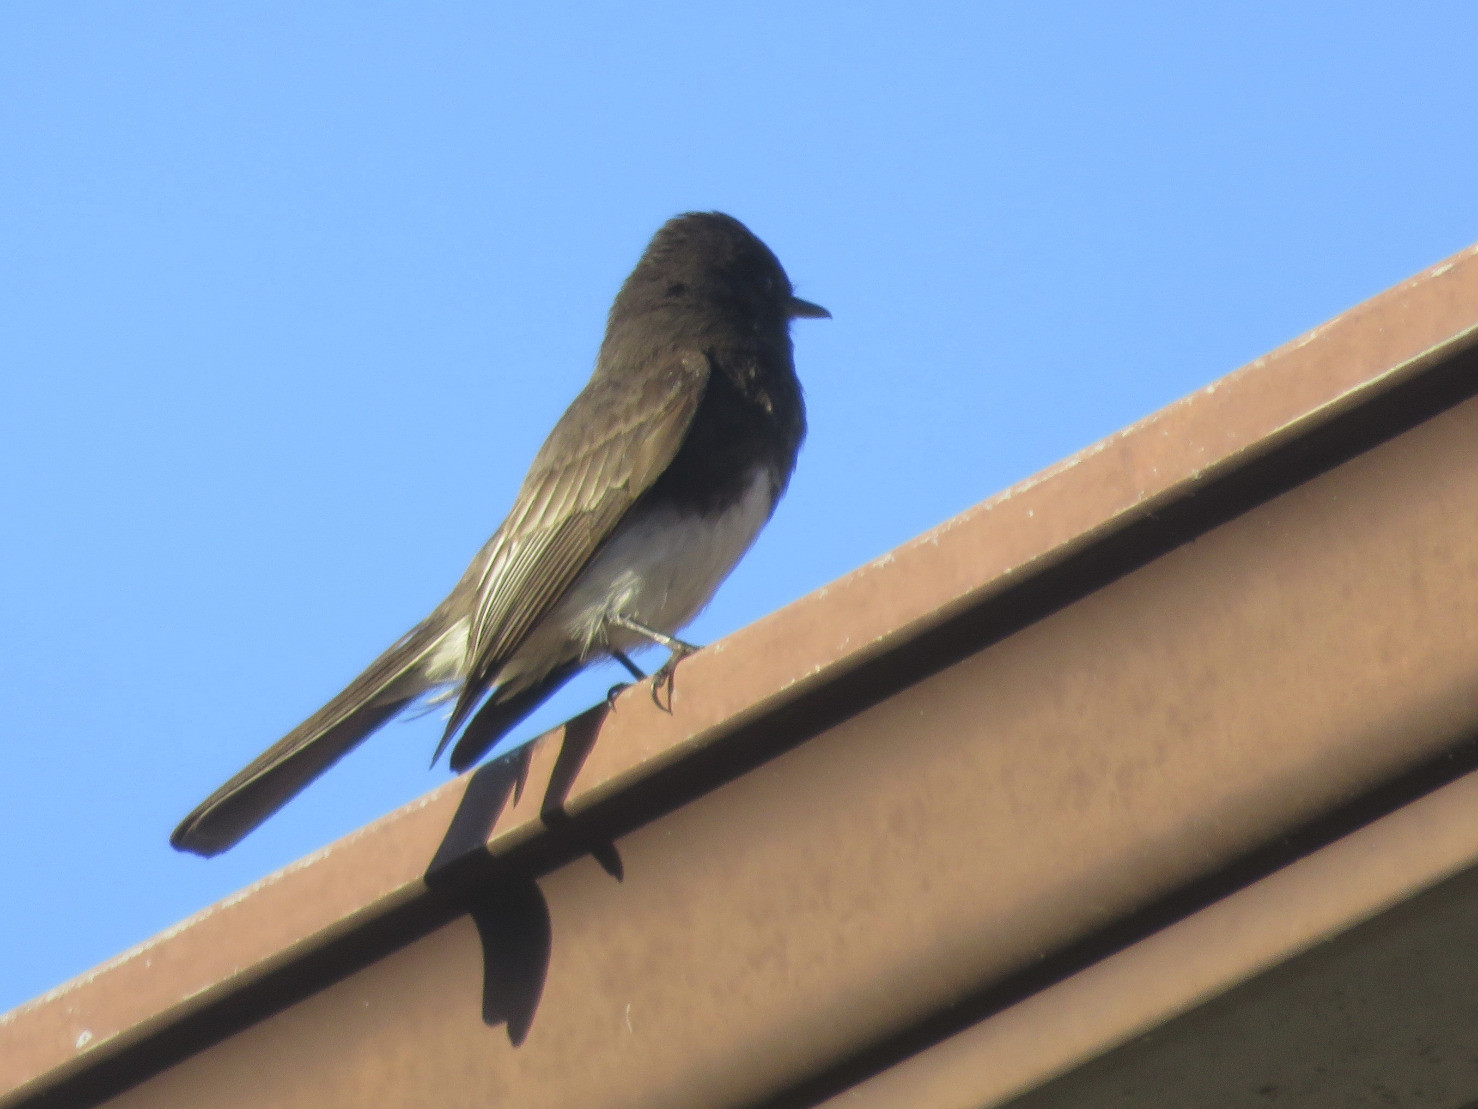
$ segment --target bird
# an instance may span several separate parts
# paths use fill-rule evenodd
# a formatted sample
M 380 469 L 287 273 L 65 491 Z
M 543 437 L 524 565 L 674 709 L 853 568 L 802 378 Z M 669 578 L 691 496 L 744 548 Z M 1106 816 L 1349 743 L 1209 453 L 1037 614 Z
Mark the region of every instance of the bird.
M 647 678 L 628 655 L 650 644 L 667 648 L 670 657 L 651 678 L 654 697 L 665 682 L 669 697 L 677 663 L 696 648 L 676 635 L 703 609 L 766 524 L 789 484 L 806 431 L 805 403 L 794 365 L 790 325 L 796 318 L 831 318 L 827 309 L 798 297 L 777 256 L 739 220 L 719 212 L 690 212 L 671 218 L 657 231 L 613 301 L 592 375 L 538 451 L 507 516 L 443 601 L 330 701 L 211 794 L 171 834 L 172 847 L 209 858 L 234 846 L 379 727 L 424 697 L 451 702 L 450 715 L 432 764 L 455 738 L 449 767 L 461 773 L 581 669 L 604 658 L 619 661 L 638 681 Z

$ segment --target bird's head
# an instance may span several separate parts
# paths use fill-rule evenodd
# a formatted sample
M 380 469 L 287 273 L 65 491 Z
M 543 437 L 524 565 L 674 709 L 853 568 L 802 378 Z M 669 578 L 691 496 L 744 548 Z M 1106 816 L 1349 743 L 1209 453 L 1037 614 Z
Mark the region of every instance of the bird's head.
M 612 316 L 644 312 L 694 308 L 720 311 L 757 329 L 786 328 L 792 318 L 831 318 L 827 309 L 795 296 L 791 281 L 774 253 L 738 220 L 719 212 L 687 213 L 670 219 L 656 234 L 613 305 Z

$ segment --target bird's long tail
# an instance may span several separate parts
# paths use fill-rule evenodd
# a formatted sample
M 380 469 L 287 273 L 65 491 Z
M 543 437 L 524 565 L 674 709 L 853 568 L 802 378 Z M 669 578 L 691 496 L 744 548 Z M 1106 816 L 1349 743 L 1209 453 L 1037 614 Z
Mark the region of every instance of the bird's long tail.
M 236 844 L 380 726 L 435 684 L 432 663 L 444 639 L 458 631 L 439 610 L 381 655 L 341 693 L 239 772 L 191 812 L 170 835 L 175 849 L 213 857 Z

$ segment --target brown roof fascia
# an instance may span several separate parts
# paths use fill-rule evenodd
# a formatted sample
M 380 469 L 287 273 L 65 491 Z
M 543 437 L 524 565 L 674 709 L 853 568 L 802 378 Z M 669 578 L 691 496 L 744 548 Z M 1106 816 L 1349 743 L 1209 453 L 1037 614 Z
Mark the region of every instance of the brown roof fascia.
M 1478 867 L 1478 773 L 1470 773 L 1289 864 L 1092 965 L 1013 1004 L 824 1101 L 824 1109 L 987 1109 L 1004 1104 L 1266 971 L 1435 886 L 1452 875 Z M 1238 1074 L 1240 1088 L 1257 1088 L 1255 1075 Z
M 1478 248 L 1471 248 L 1197 392 L 683 662 L 670 714 L 653 706 L 643 688 L 626 692 L 612 713 L 590 712 L 531 744 L 522 757 L 458 779 L 0 1019 L 0 1106 L 40 1103 L 50 1090 L 116 1089 L 193 1051 L 464 913 L 467 886 L 490 872 L 544 874 L 583 855 L 607 856 L 601 845 L 720 786 L 854 714 L 963 659 L 1294 485 L 1460 402 L 1476 390 L 1466 357 L 1478 332 Z M 1260 834 L 1272 838 L 1288 828 L 1288 813 L 1268 814 Z M 1407 768 L 1392 761 L 1371 774 L 1394 776 Z M 1227 860 L 1207 859 L 1208 874 Z

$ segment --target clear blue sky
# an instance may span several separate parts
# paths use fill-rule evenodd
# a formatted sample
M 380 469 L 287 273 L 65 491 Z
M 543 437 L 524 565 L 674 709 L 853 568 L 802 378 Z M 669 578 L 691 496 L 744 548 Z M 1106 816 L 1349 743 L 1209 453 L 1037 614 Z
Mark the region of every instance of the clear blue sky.
M 813 428 L 787 502 L 691 636 L 710 642 L 1478 239 L 1478 6 L 1466 4 L 610 4 L 338 3 L 139 3 L 10 2 L 0 37 L 0 675 L 0 839 L 10 911 L 0 915 L 0 1011 L 21 1002 L 446 780 L 427 768 L 437 721 L 391 725 L 244 844 L 210 863 L 170 851 L 168 831 L 206 793 L 314 708 L 436 603 L 502 516 L 533 452 L 589 371 L 611 297 L 653 230 L 674 212 L 718 207 L 742 218 L 779 253 L 800 290 L 836 316 L 795 328 Z M 605 667 L 568 691 L 519 734 L 527 737 L 592 702 L 620 673 Z

